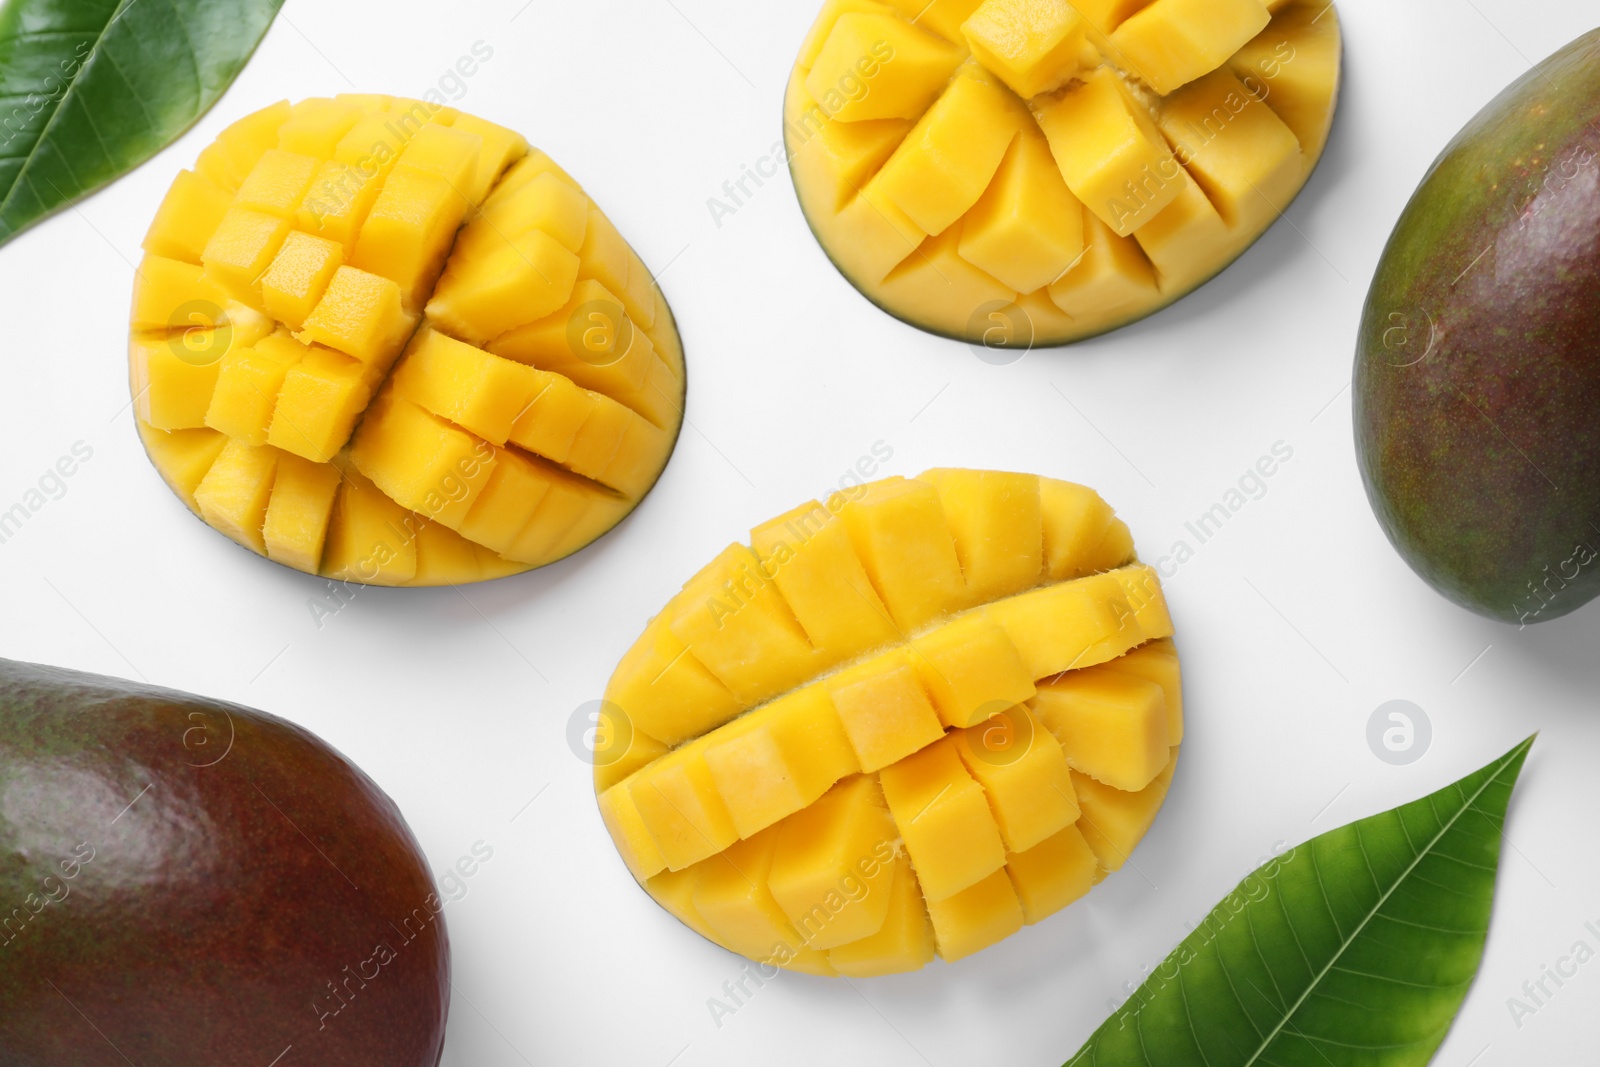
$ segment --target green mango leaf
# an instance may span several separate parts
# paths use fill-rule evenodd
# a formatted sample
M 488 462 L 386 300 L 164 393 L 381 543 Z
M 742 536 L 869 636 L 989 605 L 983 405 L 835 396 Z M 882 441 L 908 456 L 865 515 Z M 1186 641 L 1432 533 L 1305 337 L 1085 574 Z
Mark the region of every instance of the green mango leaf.
M 1533 740 L 1532 736 L 1497 761 L 1431 796 L 1324 833 L 1248 875 L 1177 948 L 1123 1006 L 1097 1030 L 1066 1067 L 1302 1067 L 1404 1067 L 1427 1064 L 1451 1026 L 1479 966 L 1489 925 L 1503 822 L 1515 781 Z
M 213 105 L 243 67 L 281 7 L 284 0 L 3 0 L 0 4 L 0 245 L 33 223 L 132 170 L 171 142 Z

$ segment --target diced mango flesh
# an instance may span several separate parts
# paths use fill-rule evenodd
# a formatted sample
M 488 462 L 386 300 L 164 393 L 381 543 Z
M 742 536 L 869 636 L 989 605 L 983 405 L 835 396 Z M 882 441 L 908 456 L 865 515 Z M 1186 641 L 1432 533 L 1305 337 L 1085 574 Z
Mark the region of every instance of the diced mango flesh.
M 1033 475 L 942 469 L 858 486 L 755 527 L 749 546 L 732 545 L 686 582 L 621 661 L 604 695 L 628 751 L 596 759 L 595 782 L 602 816 L 628 869 L 670 912 L 721 945 L 763 963 L 819 974 L 878 975 L 964 957 L 1062 909 L 1125 860 L 1160 807 L 1181 733 L 1181 692 L 1169 616 L 1154 571 L 1136 562 L 1129 530 L 1091 489 Z M 422 395 L 421 371 L 396 383 Z
M 785 134 L 791 171 L 805 217 L 834 264 L 870 300 L 916 327 L 990 348 L 1065 344 L 1125 325 L 1177 300 L 1221 271 L 1272 224 L 1303 185 L 1325 148 L 1341 72 L 1338 16 L 1319 0 L 827 0 L 802 46 L 785 95 Z
M 685 372 L 675 322 L 649 269 L 573 179 L 513 131 L 435 104 L 384 96 L 349 94 L 275 105 L 237 122 L 174 180 L 145 238 L 130 314 L 130 382 L 141 439 L 164 479 L 191 509 L 241 544 L 288 566 L 322 576 L 377 584 L 444 585 L 507 576 L 564 558 L 613 528 L 653 486 L 672 451 L 682 419 Z M 489 351 L 507 334 L 509 356 Z

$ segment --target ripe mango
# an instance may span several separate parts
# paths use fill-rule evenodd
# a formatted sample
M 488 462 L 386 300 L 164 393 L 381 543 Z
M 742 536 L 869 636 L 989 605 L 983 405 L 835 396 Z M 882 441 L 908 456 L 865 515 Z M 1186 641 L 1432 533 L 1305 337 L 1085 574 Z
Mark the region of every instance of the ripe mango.
M 0 1062 L 8 1064 L 154 1064 L 195 1067 L 280 1056 L 349 1067 L 435 1067 L 441 1054 L 451 992 L 449 946 L 443 907 L 426 860 L 395 804 L 356 766 L 309 732 L 269 714 L 164 689 L 50 667 L 0 660 L 0 1004 Z
M 238 123 L 175 180 L 147 234 L 131 312 L 130 368 L 138 430 L 153 463 L 193 512 L 240 544 L 289 567 L 334 579 L 389 585 L 459 584 L 512 574 L 559 560 L 601 536 L 628 514 L 659 478 L 681 428 L 686 375 L 676 325 L 649 270 L 575 181 L 517 133 L 451 109 L 401 98 L 348 95 L 274 105 Z
M 1167 792 L 1182 735 L 1182 703 L 1172 628 L 1155 572 L 1137 562 L 1128 530 L 1096 492 L 1035 475 L 969 470 L 938 470 L 856 486 L 757 526 L 748 545 L 732 545 L 686 583 L 624 657 L 605 691 L 605 739 L 594 751 L 600 813 L 628 870 L 667 911 L 718 944 L 766 965 L 825 975 L 865 976 L 917 970 L 935 957 L 962 958 L 1058 911 L 1122 864 L 1149 827 Z
M 1358 458 L 1370 501 L 1389 539 L 1418 574 L 1446 597 L 1480 614 L 1521 625 L 1558 618 L 1600 594 L 1600 255 L 1600 30 L 1595 30 L 1543 61 L 1489 103 L 1444 149 L 1405 209 L 1388 243 L 1364 307 L 1354 370 L 1354 414 Z
M 1281 216 L 1323 154 L 1341 76 L 1338 14 L 1327 0 L 938 0 L 934 3 L 828 0 L 808 34 L 792 71 L 785 103 L 785 140 L 802 213 L 830 259 L 864 297 L 923 330 L 989 347 L 1063 345 L 1115 328 L 1164 308 L 1224 269 Z

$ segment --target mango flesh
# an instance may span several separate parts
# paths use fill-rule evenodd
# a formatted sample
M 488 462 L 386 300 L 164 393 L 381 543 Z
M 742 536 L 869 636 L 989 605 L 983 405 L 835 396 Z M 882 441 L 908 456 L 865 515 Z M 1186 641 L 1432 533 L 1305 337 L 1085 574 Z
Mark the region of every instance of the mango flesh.
M 153 1064 L 194 1067 L 234 1062 L 244 1049 L 264 1063 L 293 1043 L 297 1054 L 315 1033 L 315 1061 L 360 1067 L 436 1067 L 443 1047 L 451 990 L 446 917 L 424 854 L 393 801 L 358 768 L 310 732 L 266 713 L 168 690 L 51 667 L 0 661 L 0 970 L 0 1061 L 10 1064 Z
M 1392 543 L 1421 577 L 1449 599 L 1485 616 L 1523 625 L 1561 617 L 1600 594 L 1600 433 L 1594 418 L 1600 407 L 1600 253 L 1593 242 L 1600 218 L 1600 32 L 1591 32 L 1545 60 L 1491 101 L 1444 149 L 1402 214 L 1378 268 L 1365 306 L 1355 362 L 1354 402 L 1357 451 L 1370 502 Z
M 676 324 L 648 269 L 573 179 L 518 134 L 483 120 L 414 100 L 349 95 L 274 105 L 235 124 L 173 183 L 148 232 L 130 319 L 130 371 L 138 431 L 157 470 L 191 510 L 241 545 L 298 571 L 384 586 L 460 584 L 518 573 L 562 559 L 603 535 L 631 511 L 659 478 L 681 428 L 686 374 Z
M 961 0 L 930 5 L 829 0 L 808 35 L 791 74 L 785 101 L 785 138 L 799 202 L 813 232 L 841 273 L 871 301 L 919 329 L 993 348 L 1067 344 L 1127 324 L 1175 301 L 1227 267 L 1283 213 L 1322 156 L 1341 78 L 1338 14 L 1323 0 L 1120 0 L 1072 5 L 1064 0 Z
M 1181 687 L 1170 619 L 1155 571 L 1137 562 L 1129 530 L 1096 493 L 1081 486 L 1026 474 L 948 469 L 874 482 L 807 504 L 755 528 L 749 545 L 732 545 L 682 587 L 623 658 L 607 688 L 594 777 L 601 815 L 629 871 L 663 907 L 706 937 L 755 961 L 814 974 L 866 976 L 917 970 L 936 956 L 958 960 L 1060 910 L 1125 862 L 1164 801 L 1183 733 Z

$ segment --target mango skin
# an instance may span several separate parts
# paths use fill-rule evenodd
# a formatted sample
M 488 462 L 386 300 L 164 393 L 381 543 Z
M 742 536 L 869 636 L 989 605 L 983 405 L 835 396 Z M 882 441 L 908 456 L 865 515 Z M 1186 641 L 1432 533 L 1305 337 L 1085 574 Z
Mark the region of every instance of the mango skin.
M 409 942 L 397 928 L 418 909 L 441 908 L 427 864 L 395 805 L 366 776 L 323 742 L 288 722 L 246 708 L 77 672 L 0 660 L 0 1005 L 0 1063 L 124 1067 L 129 1062 L 185 1067 L 226 1063 L 268 1063 L 292 1043 L 289 1060 L 368 1067 L 435 1067 L 441 1055 L 450 988 L 448 944 L 443 915 L 433 915 Z M 395 953 L 385 965 L 372 958 L 380 941 Z M 337 983 L 348 1003 L 341 1008 L 327 983 Z
M 1563 616 L 1600 594 L 1600 169 L 1600 35 L 1598 29 L 1564 47 L 1507 88 L 1464 128 L 1437 159 L 1404 211 L 1387 245 L 1364 308 L 1354 369 L 1354 424 L 1358 460 L 1372 506 L 1387 535 L 1412 568 L 1441 594 L 1484 616 L 1524 625 Z

